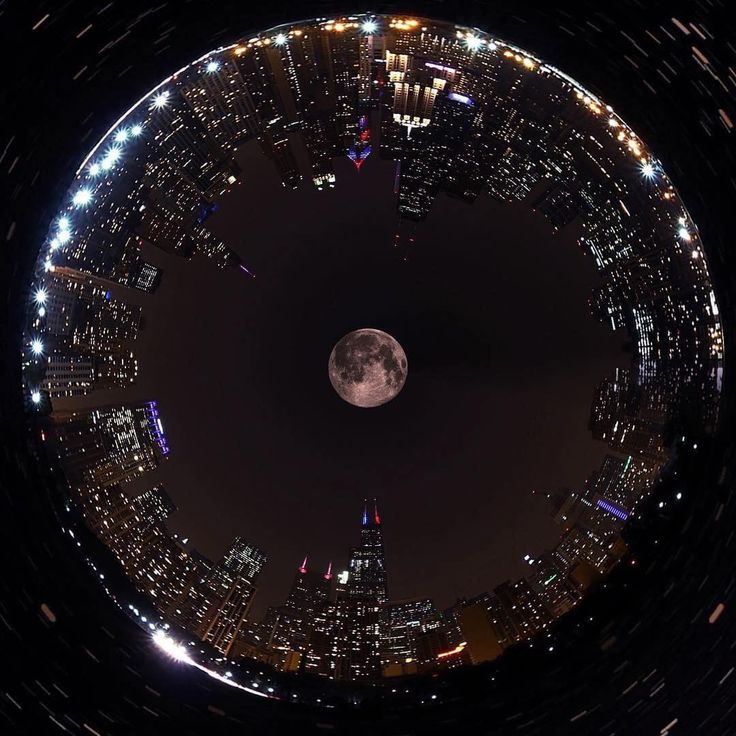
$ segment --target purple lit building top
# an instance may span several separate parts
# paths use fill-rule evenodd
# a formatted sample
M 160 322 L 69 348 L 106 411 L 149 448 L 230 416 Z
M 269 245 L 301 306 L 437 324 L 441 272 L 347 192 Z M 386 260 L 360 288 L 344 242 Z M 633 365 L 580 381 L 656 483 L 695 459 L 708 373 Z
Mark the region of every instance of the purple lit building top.
M 604 499 L 598 499 L 597 506 L 610 514 L 623 521 L 628 520 L 629 514 L 623 508 L 611 502 Z
M 151 401 L 146 403 L 146 407 L 149 420 L 150 430 L 162 453 L 165 456 L 169 454 L 169 447 L 164 432 L 156 401 Z
M 473 100 L 469 97 L 455 92 L 451 92 L 447 95 L 449 99 L 468 105 L 472 106 L 474 104 Z

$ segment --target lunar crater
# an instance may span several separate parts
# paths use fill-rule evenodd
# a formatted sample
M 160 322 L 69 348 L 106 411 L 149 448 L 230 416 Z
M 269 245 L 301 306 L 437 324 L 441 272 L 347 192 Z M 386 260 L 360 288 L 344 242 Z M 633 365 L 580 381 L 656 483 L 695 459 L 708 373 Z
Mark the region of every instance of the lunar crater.
M 386 403 L 394 398 L 402 389 L 406 380 L 408 369 L 408 362 L 402 346 L 390 335 L 380 330 L 369 328 L 363 328 L 345 335 L 334 347 L 329 360 L 328 368 L 331 384 L 340 397 L 352 405 L 364 408 L 375 407 Z

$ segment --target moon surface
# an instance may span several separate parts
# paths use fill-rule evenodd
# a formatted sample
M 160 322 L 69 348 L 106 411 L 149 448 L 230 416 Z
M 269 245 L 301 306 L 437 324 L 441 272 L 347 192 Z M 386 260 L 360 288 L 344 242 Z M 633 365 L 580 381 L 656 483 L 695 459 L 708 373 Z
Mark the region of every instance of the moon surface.
M 386 403 L 396 397 L 405 384 L 408 368 L 406 355 L 400 344 L 390 335 L 380 330 L 365 327 L 349 333 L 339 340 L 333 349 L 328 364 L 329 377 L 333 387 L 340 397 L 354 406 L 365 408 L 375 407 Z

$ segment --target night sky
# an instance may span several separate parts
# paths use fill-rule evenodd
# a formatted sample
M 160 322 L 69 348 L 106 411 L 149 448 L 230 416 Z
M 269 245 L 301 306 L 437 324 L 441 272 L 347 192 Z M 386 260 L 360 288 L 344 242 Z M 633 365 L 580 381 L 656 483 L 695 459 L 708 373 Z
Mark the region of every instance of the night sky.
M 430 595 L 443 607 L 524 573 L 523 554 L 539 554 L 560 536 L 543 499 L 531 491 L 580 486 L 607 449 L 591 438 L 587 425 L 593 391 L 605 375 L 631 359 L 621 350 L 626 336 L 613 333 L 589 316 L 586 302 L 597 275 L 577 245 L 577 224 L 557 233 L 525 204 L 502 205 L 482 196 L 472 205 L 440 194 L 427 220 L 415 227 L 415 241 L 409 255 L 393 246 L 398 220 L 393 190 L 395 163 L 371 156 L 358 175 L 349 159 L 336 160 L 337 188 L 320 192 L 305 180 L 297 191 L 285 191 L 273 166 L 252 142 L 239 151 L 244 181 L 225 197 L 207 226 L 240 254 L 255 280 L 240 271 L 221 271 L 205 259 L 179 260 L 150 247 L 145 257 L 165 268 L 163 282 L 154 296 L 140 295 L 145 323 L 138 345 L 140 377 L 133 391 L 109 392 L 109 399 L 157 398 L 172 451 L 168 463 L 136 485 L 162 482 L 179 508 L 169 523 L 203 553 L 217 559 L 236 534 L 246 537 L 270 555 L 253 611 L 256 616 L 286 597 L 296 567 L 308 553 L 311 565 L 345 567 L 350 546 L 358 542 L 363 497 L 377 496 L 383 521 L 391 598 Z M 344 334 L 361 327 L 376 327 L 393 335 L 405 349 L 410 367 L 406 385 L 396 400 L 375 409 L 358 409 L 341 400 L 328 382 L 327 362 L 333 346 Z

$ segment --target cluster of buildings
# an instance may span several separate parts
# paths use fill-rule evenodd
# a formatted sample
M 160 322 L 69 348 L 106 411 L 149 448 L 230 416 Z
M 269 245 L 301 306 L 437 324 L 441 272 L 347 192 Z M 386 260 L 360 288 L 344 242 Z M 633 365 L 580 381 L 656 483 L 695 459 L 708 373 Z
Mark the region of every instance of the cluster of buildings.
M 570 608 L 624 553 L 620 530 L 655 479 L 675 435 L 687 426 L 712 427 L 716 422 L 723 356 L 721 320 L 698 232 L 659 162 L 613 110 L 560 72 L 508 44 L 450 25 L 404 18 L 363 16 L 287 27 L 211 52 L 168 78 L 126 113 L 86 157 L 42 248 L 30 301 L 23 361 L 29 406 L 52 409 L 52 402 L 135 383 L 138 369 L 134 346 L 141 326 L 141 309 L 114 295 L 133 288 L 154 294 L 162 271 L 142 257 L 142 247 L 152 246 L 176 257 L 201 257 L 252 276 L 241 257 L 206 227 L 220 197 L 243 178 L 236 160 L 237 149 L 251 140 L 270 159 L 284 187 L 311 186 L 324 191 L 336 185 L 334 159 L 346 156 L 359 171 L 371 153 L 396 162 L 397 247 L 408 247 L 439 194 L 472 202 L 480 196 L 527 203 L 557 230 L 575 221 L 583 225 L 580 246 L 593 260 L 602 280 L 591 299 L 591 312 L 608 326 L 628 331 L 634 346 L 632 365 L 604 381 L 594 397 L 590 430 L 613 449 L 581 491 L 550 494 L 553 512 L 563 528 L 558 546 L 529 563 L 528 575 L 440 612 L 429 599 L 389 600 L 380 517 L 374 504 L 365 508 L 359 538 L 345 570 L 298 568 L 289 597 L 257 623 L 247 618 L 266 554 L 241 538 L 216 562 L 189 550 L 165 525 L 174 505 L 160 486 L 134 496 L 127 485 L 164 461 L 169 451 L 155 401 L 52 413 L 51 435 L 77 503 L 91 529 L 110 547 L 137 588 L 149 595 L 163 615 L 228 657 L 251 656 L 288 671 L 305 671 L 338 679 L 365 680 L 493 659 L 507 647 L 540 631 Z
M 450 608 L 438 609 L 431 598 L 390 599 L 381 520 L 375 503 L 364 508 L 358 545 L 350 550 L 347 568 L 334 574 L 331 562 L 326 570 L 310 569 L 306 557 L 296 570 L 290 592 L 282 605 L 270 607 L 261 621 L 245 623 L 233 652 L 269 663 L 280 670 L 311 673 L 344 680 L 371 680 L 434 672 L 441 669 L 495 660 L 510 646 L 539 634 L 580 601 L 588 589 L 604 578 L 627 550 L 621 533 L 628 518 L 650 490 L 661 464 L 648 459 L 608 454 L 580 491 L 565 490 L 547 494 L 554 519 L 562 528 L 558 544 L 535 559 L 527 554 L 528 574 L 514 581 L 506 581 L 489 592 L 459 600 Z
M 157 610 L 171 623 L 181 627 L 223 653 L 228 652 L 247 615 L 256 591 L 256 581 L 266 562 L 266 554 L 242 538 L 236 538 L 219 561 L 213 562 L 195 550 L 187 550 L 185 541 L 166 527 L 166 519 L 177 509 L 162 485 L 157 485 L 135 494 L 130 492 L 130 484 L 156 468 L 168 458 L 169 450 L 156 401 L 53 413 L 52 440 L 71 489 L 72 499 L 81 512 L 88 527 L 109 547 L 136 588 L 150 599 Z

